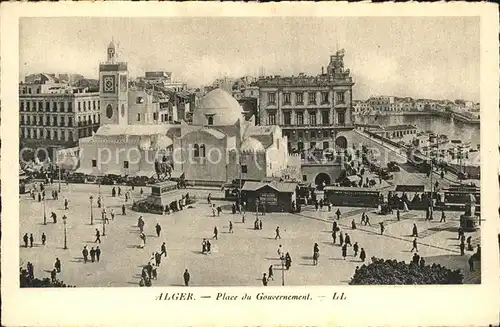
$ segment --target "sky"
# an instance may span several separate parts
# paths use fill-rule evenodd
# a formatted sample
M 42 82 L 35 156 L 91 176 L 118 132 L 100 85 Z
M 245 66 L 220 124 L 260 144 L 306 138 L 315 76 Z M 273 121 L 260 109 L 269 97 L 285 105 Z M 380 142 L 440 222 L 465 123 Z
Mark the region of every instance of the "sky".
M 112 39 L 119 43 L 120 60 L 128 62 L 129 74 L 134 77 L 143 76 L 145 71 L 156 70 L 172 71 L 175 80 L 187 82 L 190 87 L 205 85 L 220 77 L 240 77 L 246 75 L 258 75 L 261 66 L 267 75 L 297 75 L 302 72 L 308 75 L 316 75 L 328 64 L 330 55 L 339 49 L 345 49 L 344 67 L 350 69 L 355 83 L 353 98 L 362 100 L 374 95 L 388 95 L 438 99 L 465 99 L 479 102 L 480 66 L 479 17 L 307 17 L 241 18 L 222 17 L 148 18 L 73 18 L 22 18 L 20 24 L 20 80 L 26 74 L 43 72 L 54 73 L 78 73 L 90 78 L 98 78 L 98 64 L 106 60 L 106 48 Z

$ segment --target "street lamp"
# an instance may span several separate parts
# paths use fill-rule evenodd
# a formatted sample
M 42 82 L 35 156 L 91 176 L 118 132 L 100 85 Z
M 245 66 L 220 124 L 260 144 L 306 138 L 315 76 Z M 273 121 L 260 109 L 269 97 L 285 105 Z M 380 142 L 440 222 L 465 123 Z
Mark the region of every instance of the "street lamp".
M 59 194 L 61 191 L 61 164 L 59 167 L 59 176 L 58 189 Z
M 104 214 L 102 218 L 103 226 L 102 224 L 103 229 L 102 236 L 105 236 L 105 231 L 106 233 L 105 227 L 106 223 L 105 225 L 106 221 Z
M 285 266 L 284 268 L 285 264 L 285 258 L 283 254 L 282 254 L 280 258 L 281 259 L 282 273 L 282 286 L 286 285 L 284 283 L 284 276 Z
M 64 249 L 68 249 L 67 246 L 67 236 L 66 223 L 66 219 L 67 219 L 66 215 L 63 215 L 62 220 L 63 218 L 64 232 Z
M 91 194 L 89 198 L 90 202 L 90 224 L 93 225 L 93 197 Z

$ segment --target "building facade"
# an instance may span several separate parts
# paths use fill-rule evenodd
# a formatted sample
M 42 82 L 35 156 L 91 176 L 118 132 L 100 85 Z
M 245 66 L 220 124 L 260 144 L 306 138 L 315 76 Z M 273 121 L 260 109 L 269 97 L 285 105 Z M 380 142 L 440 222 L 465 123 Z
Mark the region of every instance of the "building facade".
M 20 146 L 25 149 L 23 156 L 27 159 L 32 158 L 36 149 L 44 148 L 53 160 L 54 149 L 71 147 L 75 146 L 80 138 L 92 135 L 100 125 L 100 93 L 90 93 L 83 89 L 78 89 L 69 87 L 55 86 L 48 84 L 22 84 L 20 88 L 19 105 L 20 127 L 19 125 Z M 45 159 L 41 150 L 39 159 Z M 29 147 L 32 151 L 26 151 Z
M 283 136 L 288 137 L 288 148 L 290 152 L 303 153 L 307 150 L 323 149 L 347 148 L 347 134 L 353 129 L 352 104 L 352 88 L 354 84 L 350 75 L 349 69 L 344 69 L 344 51 L 340 50 L 330 57 L 330 62 L 327 68 L 327 72 L 317 76 L 307 76 L 302 73 L 298 76 L 286 77 L 276 76 L 259 78 L 257 82 L 259 89 L 259 120 L 261 125 L 278 125 L 282 128 Z

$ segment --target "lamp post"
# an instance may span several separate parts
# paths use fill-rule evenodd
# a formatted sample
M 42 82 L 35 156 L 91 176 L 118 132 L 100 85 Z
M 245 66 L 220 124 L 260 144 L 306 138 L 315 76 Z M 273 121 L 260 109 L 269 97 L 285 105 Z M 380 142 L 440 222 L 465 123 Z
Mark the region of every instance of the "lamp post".
M 66 223 L 66 219 L 67 219 L 66 215 L 63 215 L 62 220 L 63 218 L 64 234 L 64 249 L 68 249 L 67 246 L 67 236 Z
M 44 196 L 43 203 L 43 224 L 46 225 L 46 209 L 45 202 L 45 198 Z
M 285 266 L 284 268 L 285 264 L 285 258 L 283 254 L 281 254 L 280 260 L 281 258 L 282 274 L 282 286 L 286 285 L 284 283 L 284 276 Z
M 103 213 L 102 220 L 103 224 L 102 227 L 103 229 L 102 236 L 105 236 L 106 228 L 105 230 L 106 221 L 105 216 Z
M 59 167 L 59 176 L 58 189 L 59 194 L 61 191 L 61 164 Z
M 90 224 L 93 225 L 93 197 L 91 194 L 89 198 L 90 202 Z

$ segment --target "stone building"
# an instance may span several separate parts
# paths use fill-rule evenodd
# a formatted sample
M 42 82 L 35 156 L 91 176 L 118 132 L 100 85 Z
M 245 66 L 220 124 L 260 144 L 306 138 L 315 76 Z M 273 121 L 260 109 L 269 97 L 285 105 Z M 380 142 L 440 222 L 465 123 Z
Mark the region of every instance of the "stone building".
M 303 154 L 306 150 L 347 148 L 349 135 L 353 128 L 352 105 L 352 88 L 354 84 L 349 69 L 344 69 L 344 51 L 340 50 L 331 56 L 325 73 L 323 68 L 319 76 L 307 76 L 302 73 L 298 76 L 284 77 L 279 76 L 261 77 L 256 83 L 259 88 L 259 121 L 261 125 L 279 125 L 288 140 L 288 151 Z

